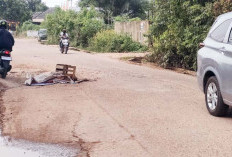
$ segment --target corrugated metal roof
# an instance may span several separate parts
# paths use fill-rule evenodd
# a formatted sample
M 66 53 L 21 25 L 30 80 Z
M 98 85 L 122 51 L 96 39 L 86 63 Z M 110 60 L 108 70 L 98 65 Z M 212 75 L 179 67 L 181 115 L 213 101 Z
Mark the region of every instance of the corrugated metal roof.
M 32 15 L 32 19 L 38 18 L 37 17 L 41 14 L 43 13 L 41 12 L 36 12 Z
M 44 12 L 37 12 L 33 14 L 32 19 L 32 20 L 36 22 L 37 21 L 43 21 L 45 19 L 46 15 L 53 13 L 54 13 L 55 9 L 56 8 L 50 8 Z

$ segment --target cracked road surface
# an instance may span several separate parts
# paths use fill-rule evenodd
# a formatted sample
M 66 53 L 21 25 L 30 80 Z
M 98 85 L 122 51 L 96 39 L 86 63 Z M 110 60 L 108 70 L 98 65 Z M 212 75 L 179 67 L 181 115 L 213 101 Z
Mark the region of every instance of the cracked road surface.
M 0 80 L 0 83 L 7 85 L 9 89 L 5 91 L 2 98 L 5 109 L 3 112 L 4 116 L 3 122 L 3 135 L 7 135 L 16 139 L 22 139 L 30 141 L 55 144 L 70 145 L 74 147 L 81 147 L 81 153 L 77 156 L 98 157 L 139 157 L 208 156 L 231 156 L 232 147 L 230 143 L 232 136 L 231 132 L 232 128 L 232 121 L 231 116 L 224 118 L 216 118 L 209 115 L 206 109 L 203 95 L 198 88 L 196 78 L 192 76 L 185 75 L 166 70 L 162 70 L 136 65 L 129 64 L 109 57 L 103 54 L 90 54 L 82 52 L 70 51 L 68 55 L 63 55 L 59 53 L 57 46 L 52 46 L 40 45 L 36 40 L 26 39 L 17 39 L 13 54 L 13 69 L 6 81 Z M 45 71 L 53 71 L 55 68 L 55 64 L 64 64 L 77 65 L 77 73 L 79 78 L 85 78 L 96 81 L 87 82 L 77 85 L 58 85 L 42 87 L 30 87 L 22 86 L 23 78 L 30 73 L 37 73 Z

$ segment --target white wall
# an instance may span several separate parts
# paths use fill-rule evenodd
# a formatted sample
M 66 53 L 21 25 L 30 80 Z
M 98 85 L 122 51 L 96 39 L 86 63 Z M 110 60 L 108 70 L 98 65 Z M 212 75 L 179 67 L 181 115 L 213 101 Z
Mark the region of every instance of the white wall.
M 28 32 L 27 30 L 27 37 L 35 37 L 35 39 L 38 35 L 38 31 L 29 30 Z

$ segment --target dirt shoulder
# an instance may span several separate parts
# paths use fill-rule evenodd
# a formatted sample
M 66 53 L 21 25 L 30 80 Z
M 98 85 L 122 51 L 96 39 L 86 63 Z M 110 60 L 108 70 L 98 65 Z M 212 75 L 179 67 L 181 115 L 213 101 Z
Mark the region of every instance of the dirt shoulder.
M 5 107 L 4 107 L 2 98 L 5 88 L 1 82 L 0 84 L 0 129 L 3 129 L 3 121 L 4 117 Z

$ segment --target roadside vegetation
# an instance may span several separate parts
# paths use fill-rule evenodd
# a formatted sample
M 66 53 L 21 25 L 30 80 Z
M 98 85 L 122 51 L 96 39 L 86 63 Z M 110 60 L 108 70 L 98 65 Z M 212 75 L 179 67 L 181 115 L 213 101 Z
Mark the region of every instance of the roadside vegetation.
M 59 8 L 57 8 L 54 14 L 51 14 L 47 16 L 46 20 L 43 24 L 44 27 L 48 29 L 48 42 L 51 43 L 57 43 L 59 39 L 59 35 L 60 33 L 63 29 L 67 29 L 67 31 L 71 39 L 71 44 L 72 46 L 83 47 L 85 48 L 89 46 L 89 42 L 92 37 L 98 32 L 105 28 L 105 26 L 104 22 L 100 17 L 98 12 L 93 7 L 89 9 L 86 9 L 88 8 L 83 9 L 79 12 L 69 11 L 64 11 Z
M 44 11 L 48 9 L 48 7 L 40 0 L 0 0 L 0 19 L 5 19 L 7 20 L 20 22 L 21 24 L 26 21 L 31 20 L 31 17 L 34 12 L 40 11 Z
M 79 6 L 82 8 L 87 8 L 91 6 L 97 7 L 100 13 L 101 13 L 104 20 L 106 24 L 113 24 L 114 22 L 114 18 L 118 16 L 128 15 L 130 19 L 131 18 L 136 18 L 145 19 L 147 18 L 147 14 L 149 2 L 149 0 L 99 0 L 80 0 L 79 2 Z
M 199 43 L 203 41 L 216 17 L 221 14 L 232 10 L 232 0 L 155 0 L 100 0 L 80 0 L 78 5 L 82 8 L 79 12 L 71 11 L 64 11 L 59 8 L 57 8 L 54 14 L 48 15 L 45 21 L 40 27 L 48 29 L 48 44 L 57 44 L 59 39 L 59 33 L 65 28 L 66 28 L 71 38 L 71 46 L 78 47 L 98 52 L 116 52 L 147 51 L 148 47 L 133 41 L 130 35 L 126 34 L 116 34 L 114 31 L 114 22 L 125 22 L 145 20 L 149 20 L 150 24 L 150 30 L 147 35 L 149 48 L 152 52 L 147 58 L 148 61 L 156 63 L 165 68 L 175 67 L 191 70 L 196 70 L 196 56 Z M 24 12 L 23 15 L 19 10 L 19 15 L 11 15 L 21 21 L 26 21 L 28 16 L 35 11 L 42 10 L 47 7 L 39 0 L 26 0 L 22 1 L 14 0 L 4 0 L 0 6 L 8 6 L 17 5 L 22 10 L 29 7 L 28 12 Z M 29 22 L 22 23 L 19 31 L 25 31 L 30 29 L 37 30 L 39 27 Z M 8 12 L 1 14 L 1 17 L 8 16 Z
M 38 30 L 42 27 L 39 25 L 34 24 L 30 21 L 25 21 L 27 22 L 24 22 L 21 26 L 16 29 L 16 35 L 20 35 L 21 34 L 26 33 L 26 31 L 31 30 Z
M 163 67 L 167 68 L 172 67 L 183 68 L 191 70 L 196 70 L 197 63 L 196 58 L 199 43 L 204 40 L 216 17 L 221 14 L 232 10 L 232 5 L 231 0 L 178 0 L 170 0 L 166 1 L 160 0 L 156 0 L 155 2 L 150 4 L 152 7 L 153 14 L 152 23 L 150 30 L 149 36 L 152 44 L 153 49 L 153 53 L 148 57 L 150 61 L 157 63 Z
M 179 67 L 194 70 L 196 67 L 196 55 L 198 48 L 199 43 L 203 41 L 206 36 L 208 31 L 214 20 L 214 17 L 212 11 L 212 3 L 202 3 L 180 0 L 181 1 L 171 0 L 166 3 L 160 0 L 155 3 L 155 11 L 152 25 L 150 31 L 151 39 L 153 43 L 153 47 L 154 51 L 150 57 L 150 61 L 156 62 L 165 67 Z
M 42 27 L 39 25 L 33 24 L 30 20 L 28 21 L 23 22 L 20 26 L 16 27 L 16 30 L 15 35 L 19 38 L 26 38 L 27 36 L 27 31 L 37 31 Z
M 89 49 L 93 51 L 100 52 L 130 52 L 137 51 L 142 52 L 147 50 L 147 47 L 137 42 L 133 41 L 131 37 L 129 35 L 125 34 L 118 34 L 113 31 L 115 30 L 104 30 L 106 31 L 98 32 L 90 41 Z
M 47 10 L 49 8 L 41 1 L 43 0 L 0 0 L 0 19 L 4 19 L 12 22 L 16 22 L 20 23 L 20 27 L 19 25 L 16 30 L 16 35 L 21 37 L 25 37 L 26 35 L 26 31 L 29 30 L 37 30 L 41 27 L 37 25 L 36 25 L 31 22 L 31 18 L 34 12 L 38 12 Z
M 89 8 L 82 8 L 81 12 L 69 11 L 64 11 L 59 8 L 57 8 L 54 14 L 48 15 L 45 21 L 42 26 L 48 30 L 48 44 L 57 44 L 59 37 L 59 33 L 65 28 L 70 36 L 71 42 L 71 46 L 79 47 L 97 52 L 125 52 L 138 51 L 142 51 L 146 50 L 146 46 L 144 46 L 137 42 L 134 42 L 130 36 L 126 34 L 117 34 L 111 29 L 113 26 L 106 23 L 105 24 L 104 15 L 93 6 Z

